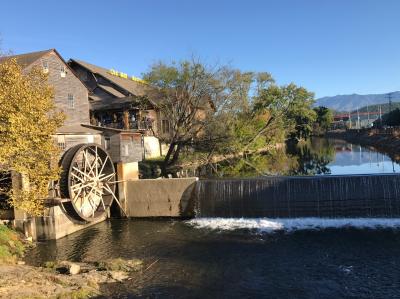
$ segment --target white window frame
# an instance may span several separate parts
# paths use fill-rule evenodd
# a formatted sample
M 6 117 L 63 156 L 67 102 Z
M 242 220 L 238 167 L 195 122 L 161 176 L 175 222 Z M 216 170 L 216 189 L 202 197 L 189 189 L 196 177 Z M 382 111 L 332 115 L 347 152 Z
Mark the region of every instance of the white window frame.
M 75 99 L 74 95 L 69 93 L 67 96 L 68 103 L 68 107 L 72 109 L 76 108 L 75 107 Z
M 43 71 L 44 73 L 48 73 L 49 71 L 49 65 L 48 60 L 42 60 L 42 65 Z
M 162 129 L 162 134 L 170 134 L 171 130 L 171 128 L 170 121 L 167 119 L 162 119 L 161 123 Z
M 66 69 L 64 65 L 60 65 L 60 75 L 61 77 L 65 77 L 66 75 Z

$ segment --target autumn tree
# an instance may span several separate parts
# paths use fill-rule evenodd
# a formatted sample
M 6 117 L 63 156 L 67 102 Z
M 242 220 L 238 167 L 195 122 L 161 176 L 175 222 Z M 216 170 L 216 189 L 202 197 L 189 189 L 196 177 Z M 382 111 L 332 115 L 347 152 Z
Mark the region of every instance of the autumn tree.
M 43 212 L 44 202 L 48 195 L 48 185 L 50 181 L 57 179 L 60 171 L 55 160 L 59 153 L 51 135 L 55 134 L 58 127 L 62 125 L 64 117 L 62 113 L 56 111 L 53 98 L 53 91 L 47 82 L 47 76 L 39 68 L 33 68 L 29 73 L 24 73 L 15 59 L 3 59 L 0 64 L 0 170 L 13 171 L 21 174 L 24 179 L 25 185 L 20 191 L 11 189 L 9 193 L 11 206 L 23 210 L 33 215 L 38 215 Z

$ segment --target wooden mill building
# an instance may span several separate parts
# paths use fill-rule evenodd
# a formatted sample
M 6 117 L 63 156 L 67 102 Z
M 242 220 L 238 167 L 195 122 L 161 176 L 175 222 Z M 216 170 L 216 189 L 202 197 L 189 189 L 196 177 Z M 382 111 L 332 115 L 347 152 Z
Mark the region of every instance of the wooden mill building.
M 77 198 L 69 187 L 71 171 L 84 171 L 82 178 L 93 176 L 99 171 L 108 170 L 110 178 L 115 177 L 114 168 L 117 173 L 117 179 L 122 180 L 138 179 L 138 163 L 142 158 L 142 134 L 138 132 L 114 129 L 106 129 L 102 127 L 95 127 L 90 124 L 90 116 L 89 91 L 86 85 L 55 49 L 48 50 L 0 58 L 0 63 L 9 59 L 14 58 L 21 67 L 24 73 L 28 73 L 34 67 L 38 68 L 48 75 L 48 84 L 54 89 L 54 100 L 56 109 L 63 112 L 66 116 L 66 120 L 53 137 L 58 146 L 62 150 L 60 160 L 63 170 L 59 181 L 54 183 L 49 191 L 48 206 L 44 211 L 45 217 L 39 218 L 32 217 L 19 210 L 14 211 L 14 224 L 26 233 L 34 238 L 58 238 L 80 229 L 91 223 L 72 220 L 72 208 L 67 210 L 64 205 L 74 206 L 78 201 L 73 200 Z M 95 209 L 101 209 L 101 204 L 93 205 L 92 223 L 102 221 L 106 215 L 106 208 L 103 203 L 104 209 L 99 218 L 94 217 Z M 78 169 L 83 162 L 92 163 L 90 167 L 95 167 L 96 173 L 89 167 Z M 81 158 L 85 148 L 93 147 L 92 156 L 88 156 L 89 150 L 84 155 L 85 159 Z M 94 194 L 78 193 L 82 198 L 85 196 L 92 200 Z M 124 195 L 124 184 L 118 188 L 118 194 Z M 14 174 L 13 183 L 18 179 L 22 183 L 22 177 Z M 99 158 L 98 152 L 103 150 L 103 158 Z M 79 162 L 72 164 L 76 156 Z M 109 189 L 112 194 L 116 197 L 113 190 Z M 103 167 L 97 167 L 102 162 Z M 104 186 L 104 184 L 99 184 L 95 186 Z M 110 152 L 109 159 L 107 151 Z M 63 174 L 66 180 L 62 179 Z M 108 162 L 108 167 L 104 166 Z
M 83 125 L 89 125 L 90 121 L 88 95 L 88 90 L 81 80 L 75 74 L 59 53 L 54 49 L 41 51 L 18 55 L 5 57 L 0 60 L 4 60 L 11 58 L 15 58 L 18 64 L 22 67 L 24 72 L 28 72 L 34 67 L 42 68 L 43 72 L 48 73 L 48 81 L 54 90 L 54 100 L 57 109 L 63 112 L 66 116 L 64 124 L 57 132 L 56 141 L 60 149 L 65 150 L 79 143 L 96 143 L 101 144 L 101 131 L 86 127 Z
M 93 92 L 88 90 L 89 84 L 87 80 L 83 81 L 76 73 L 74 69 L 69 65 L 54 48 L 49 50 L 41 51 L 5 57 L 0 60 L 15 58 L 22 68 L 24 72 L 28 72 L 34 67 L 38 67 L 48 74 L 48 84 L 54 88 L 54 98 L 56 109 L 60 110 L 67 116 L 63 126 L 59 128 L 55 137 L 57 143 L 59 148 L 64 151 L 77 144 L 94 143 L 101 145 L 109 149 L 112 148 L 107 136 L 102 128 L 96 128 L 90 125 L 90 107 L 89 96 L 94 97 Z M 127 153 L 125 148 L 118 143 L 113 145 L 113 148 L 121 148 L 121 152 L 117 154 L 114 150 L 114 162 L 138 162 L 142 152 L 140 137 L 142 134 L 131 132 L 131 139 L 134 145 L 129 147 L 129 153 Z M 114 137 L 115 143 L 118 138 Z
M 170 123 L 161 111 L 160 106 L 162 98 L 156 89 L 140 79 L 126 74 L 94 65 L 81 60 L 74 59 L 70 59 L 68 64 L 87 87 L 89 91 L 89 99 L 91 118 L 91 125 L 122 130 L 122 129 L 141 132 L 143 134 L 145 157 L 156 157 L 162 155 L 162 145 L 161 141 L 168 138 L 171 132 Z

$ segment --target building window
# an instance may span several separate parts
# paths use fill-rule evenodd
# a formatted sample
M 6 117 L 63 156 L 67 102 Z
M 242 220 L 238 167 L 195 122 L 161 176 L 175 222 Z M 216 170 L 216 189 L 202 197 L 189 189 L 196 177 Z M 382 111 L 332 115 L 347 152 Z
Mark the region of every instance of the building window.
M 63 143 L 58 143 L 57 145 L 58 149 L 62 151 L 65 150 L 66 146 L 65 142 Z
M 61 77 L 65 77 L 66 75 L 66 70 L 64 65 L 61 65 L 60 68 L 60 75 Z
M 61 151 L 62 149 L 62 151 L 66 149 L 66 143 L 65 136 L 63 135 L 58 135 L 57 138 L 57 146 Z
M 169 120 L 162 120 L 162 132 L 163 134 L 167 134 L 170 133 L 170 124 Z
M 43 71 L 44 73 L 48 73 L 49 71 L 48 61 L 46 60 L 42 60 L 42 65 Z
M 128 144 L 124 144 L 123 147 L 124 151 L 123 149 L 123 156 L 129 156 L 129 145 Z
M 75 108 L 75 102 L 74 95 L 72 94 L 68 94 L 68 107 L 71 108 Z

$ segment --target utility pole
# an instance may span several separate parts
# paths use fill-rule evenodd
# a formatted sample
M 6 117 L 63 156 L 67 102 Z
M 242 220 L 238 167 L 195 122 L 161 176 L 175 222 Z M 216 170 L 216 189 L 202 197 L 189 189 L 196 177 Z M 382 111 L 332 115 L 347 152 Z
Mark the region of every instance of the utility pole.
M 349 126 L 350 130 L 352 127 L 351 116 L 351 112 L 348 112 Z
M 357 128 L 360 129 L 360 118 L 359 113 L 359 109 L 357 106 L 357 121 L 358 125 L 357 123 Z
M 369 110 L 369 106 L 367 103 L 367 111 L 368 123 L 368 127 L 370 127 L 370 119 Z

